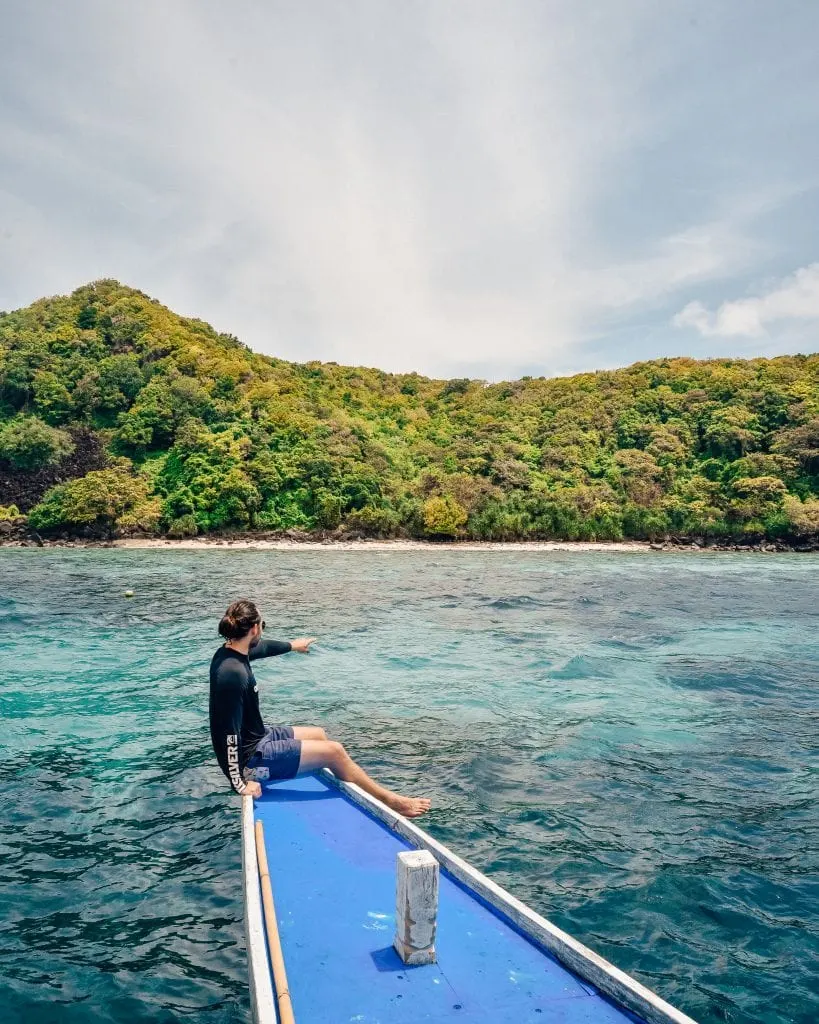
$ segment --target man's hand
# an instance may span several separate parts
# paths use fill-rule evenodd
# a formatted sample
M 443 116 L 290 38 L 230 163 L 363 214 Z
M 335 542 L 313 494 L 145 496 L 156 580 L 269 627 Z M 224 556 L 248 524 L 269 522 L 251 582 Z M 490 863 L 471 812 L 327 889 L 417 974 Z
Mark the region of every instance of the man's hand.
M 249 780 L 245 782 L 245 789 L 243 794 L 254 798 L 260 798 L 262 794 L 262 789 L 259 783 L 253 780 Z
M 316 641 L 316 637 L 310 638 L 299 638 L 291 641 L 291 647 L 292 651 L 305 654 L 309 653 L 309 649 L 311 644 Z

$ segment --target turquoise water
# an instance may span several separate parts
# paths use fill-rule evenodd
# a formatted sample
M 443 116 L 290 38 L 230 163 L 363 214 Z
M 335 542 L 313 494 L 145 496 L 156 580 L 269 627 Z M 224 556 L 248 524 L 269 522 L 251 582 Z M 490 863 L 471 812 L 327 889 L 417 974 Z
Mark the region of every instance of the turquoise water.
M 233 1023 L 247 1020 L 237 803 L 212 760 L 207 731 L 207 663 L 216 644 L 215 623 L 229 599 L 246 594 L 258 600 L 272 636 L 317 635 L 321 643 L 309 657 L 293 655 L 258 664 L 262 704 L 270 720 L 323 724 L 385 783 L 435 800 L 426 827 L 516 894 L 705 1024 L 808 1024 L 817 1020 L 819 865 L 817 861 L 817 558 L 809 556 L 480 552 L 0 550 L 1 714 L 0 968 L 3 1024 Z

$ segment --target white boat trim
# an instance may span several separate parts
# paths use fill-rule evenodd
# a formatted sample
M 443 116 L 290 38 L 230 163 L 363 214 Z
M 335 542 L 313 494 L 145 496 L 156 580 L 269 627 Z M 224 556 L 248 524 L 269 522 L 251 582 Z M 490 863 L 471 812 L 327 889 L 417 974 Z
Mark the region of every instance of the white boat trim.
M 635 1013 L 650 1024 L 697 1024 L 694 1020 L 662 999 L 657 995 L 527 906 L 414 824 L 356 786 L 339 780 L 325 768 L 321 773 L 324 780 L 347 795 L 353 802 L 366 809 L 417 848 L 426 849 L 434 855 L 446 872 L 476 894 L 542 948 L 547 950 L 569 969 L 607 995 L 614 1003 Z
M 255 840 L 253 799 L 245 795 L 242 799 L 242 860 L 244 903 L 244 917 L 248 964 L 249 984 L 252 1018 L 255 1024 L 278 1024 L 278 1014 L 274 997 L 263 917 Z

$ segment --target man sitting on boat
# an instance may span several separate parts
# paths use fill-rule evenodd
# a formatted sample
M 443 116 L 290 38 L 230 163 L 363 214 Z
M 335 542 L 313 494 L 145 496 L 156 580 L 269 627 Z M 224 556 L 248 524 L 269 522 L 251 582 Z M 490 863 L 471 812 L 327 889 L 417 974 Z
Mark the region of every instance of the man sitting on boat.
M 262 638 L 265 625 L 254 603 L 248 600 L 239 600 L 229 606 L 217 629 L 226 641 L 214 654 L 210 668 L 210 690 L 209 709 L 211 738 L 219 765 L 237 794 L 261 797 L 261 787 L 257 781 L 245 778 L 246 769 L 268 779 L 288 779 L 329 767 L 339 779 L 354 783 L 405 817 L 416 817 L 429 810 L 430 800 L 401 796 L 377 784 L 351 758 L 341 743 L 329 740 L 323 728 L 300 726 L 264 726 L 259 707 L 258 688 L 250 662 L 295 651 L 306 655 L 316 638 L 300 638 L 289 642 Z

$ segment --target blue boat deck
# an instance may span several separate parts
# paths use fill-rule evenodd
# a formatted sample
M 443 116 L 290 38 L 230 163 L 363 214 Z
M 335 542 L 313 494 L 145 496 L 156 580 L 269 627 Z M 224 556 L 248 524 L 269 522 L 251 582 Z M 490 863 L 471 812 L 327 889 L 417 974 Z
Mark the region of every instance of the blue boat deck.
M 391 947 L 395 928 L 396 853 L 412 847 L 381 822 L 375 820 L 321 779 L 313 776 L 265 786 L 262 798 L 255 803 L 255 818 L 262 821 L 282 945 L 297 1024 L 416 1024 L 420 1022 L 492 1022 L 496 1024 L 632 1024 L 638 1018 L 616 1007 L 441 872 L 436 964 L 407 968 Z

